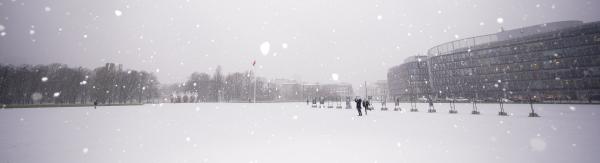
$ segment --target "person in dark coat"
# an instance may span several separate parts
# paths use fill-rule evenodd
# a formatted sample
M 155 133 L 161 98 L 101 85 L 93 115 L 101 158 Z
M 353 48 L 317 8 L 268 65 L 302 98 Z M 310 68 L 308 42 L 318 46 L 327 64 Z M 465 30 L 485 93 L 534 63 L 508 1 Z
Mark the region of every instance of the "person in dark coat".
M 367 110 L 369 110 L 369 108 L 370 102 L 368 100 L 364 100 L 363 103 L 363 105 L 365 109 L 365 115 L 367 115 Z
M 356 102 L 356 107 L 359 115 L 357 116 L 362 116 L 361 107 L 362 100 L 360 98 L 356 98 L 354 101 Z
M 98 104 L 98 101 L 96 99 L 93 104 L 94 104 L 94 108 L 95 110 Z

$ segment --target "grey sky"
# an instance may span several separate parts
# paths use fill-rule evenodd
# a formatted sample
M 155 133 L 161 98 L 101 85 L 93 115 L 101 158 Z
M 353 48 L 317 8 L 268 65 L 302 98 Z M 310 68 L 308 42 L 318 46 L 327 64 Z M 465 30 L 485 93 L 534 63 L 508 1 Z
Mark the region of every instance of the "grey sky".
M 293 78 L 311 82 L 332 82 L 332 73 L 339 73 L 339 80 L 357 85 L 363 81 L 385 80 L 388 68 L 401 63 L 404 58 L 420 53 L 424 54 L 427 49 L 441 43 L 455 39 L 497 32 L 501 26 L 509 29 L 555 21 L 569 20 L 598 21 L 600 17 L 600 1 L 582 0 L 471 0 L 397 1 L 292 0 L 119 0 L 0 0 L 0 28 L 5 35 L 0 36 L 0 64 L 32 64 L 65 63 L 71 66 L 98 67 L 107 62 L 123 63 L 126 68 L 147 70 L 156 73 L 162 83 L 170 83 L 184 81 L 186 77 L 194 71 L 212 73 L 217 65 L 221 65 L 226 73 L 249 70 L 252 59 L 257 59 L 258 75 L 270 78 Z M 260 45 L 267 41 L 271 45 L 268 55 L 261 54 Z M 498 17 L 504 20 L 502 24 L 497 22 Z M 281 44 L 288 44 L 286 49 Z

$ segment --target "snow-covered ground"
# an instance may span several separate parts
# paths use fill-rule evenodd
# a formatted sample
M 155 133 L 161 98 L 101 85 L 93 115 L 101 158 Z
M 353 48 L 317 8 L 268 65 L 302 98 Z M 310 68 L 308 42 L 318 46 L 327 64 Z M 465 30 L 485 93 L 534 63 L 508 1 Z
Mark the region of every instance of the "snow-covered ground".
M 426 162 L 558 162 L 597 162 L 600 158 L 600 105 L 534 105 L 542 118 L 528 118 L 529 106 L 521 104 L 505 104 L 506 110 L 512 116 L 506 117 L 497 116 L 498 104 L 479 104 L 482 115 L 470 115 L 471 104 L 457 104 L 459 114 L 448 114 L 448 104 L 436 104 L 439 113 L 426 113 L 425 104 L 419 104 L 420 112 L 374 111 L 363 117 L 356 117 L 356 109 L 316 109 L 307 107 L 305 103 L 238 104 L 221 103 L 217 104 L 176 104 L 100 107 L 95 110 L 89 107 L 22 109 L 0 109 L 0 163 L 43 162 L 72 163 L 95 162 L 101 163 L 114 162 L 155 162 L 159 163 L 174 162 L 234 162 L 251 163 L 270 162 L 274 163 L 289 162 L 307 163 L 312 162 L 371 163 Z M 409 104 L 401 104 L 405 111 Z

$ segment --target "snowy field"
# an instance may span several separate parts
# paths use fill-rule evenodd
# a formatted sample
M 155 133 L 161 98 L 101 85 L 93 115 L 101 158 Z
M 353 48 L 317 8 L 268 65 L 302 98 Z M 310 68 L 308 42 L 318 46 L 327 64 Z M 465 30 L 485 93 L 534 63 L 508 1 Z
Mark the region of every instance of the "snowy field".
M 169 163 L 180 162 L 201 163 L 205 162 L 250 163 L 270 162 L 275 163 L 289 162 L 308 163 L 312 162 L 369 163 L 428 162 L 504 162 L 557 162 L 597 162 L 600 158 L 600 116 L 600 105 L 534 105 L 542 118 L 528 118 L 529 106 L 521 104 L 505 104 L 506 111 L 512 116 L 506 117 L 497 116 L 498 104 L 479 104 L 482 115 L 470 115 L 471 104 L 457 104 L 458 114 L 448 114 L 448 104 L 436 104 L 439 113 L 426 113 L 425 103 L 419 105 L 420 112 L 374 111 L 363 117 L 357 117 L 356 109 L 311 109 L 303 103 L 237 104 L 222 103 L 218 104 L 176 104 L 100 107 L 95 110 L 89 107 L 26 109 L 0 109 L 0 163 L 81 163 L 90 162 L 105 163 L 110 162 Z M 404 111 L 410 105 L 402 104 Z

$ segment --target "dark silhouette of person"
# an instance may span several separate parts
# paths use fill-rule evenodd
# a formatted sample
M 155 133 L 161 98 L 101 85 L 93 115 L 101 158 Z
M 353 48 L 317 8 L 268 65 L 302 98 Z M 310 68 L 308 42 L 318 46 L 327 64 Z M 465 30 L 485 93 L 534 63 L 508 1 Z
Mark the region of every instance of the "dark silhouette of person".
M 309 101 L 308 97 L 306 101 L 307 105 L 309 105 Z
M 369 108 L 370 102 L 368 100 L 364 100 L 363 103 L 363 105 L 365 109 L 365 115 L 367 115 L 367 110 L 369 110 Z
M 98 101 L 96 99 L 93 104 L 94 104 L 94 108 L 95 110 L 98 104 Z
M 362 116 L 361 107 L 362 100 L 360 98 L 356 98 L 354 101 L 356 102 L 356 108 L 358 112 L 358 116 Z

